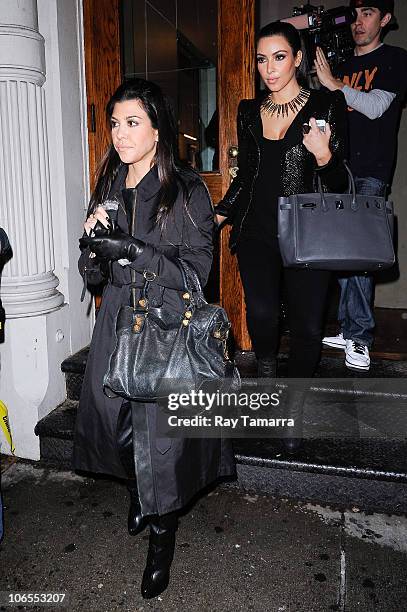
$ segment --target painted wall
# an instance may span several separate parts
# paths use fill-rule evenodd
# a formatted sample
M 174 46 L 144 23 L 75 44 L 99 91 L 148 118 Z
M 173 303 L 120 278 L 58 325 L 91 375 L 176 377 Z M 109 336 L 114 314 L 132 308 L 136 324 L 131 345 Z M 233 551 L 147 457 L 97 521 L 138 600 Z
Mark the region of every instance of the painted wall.
M 392 187 L 391 198 L 394 201 L 398 224 L 398 252 L 400 275 L 398 279 L 377 285 L 375 302 L 378 306 L 402 308 L 407 308 L 407 174 L 406 170 L 407 146 L 407 108 L 405 107 L 402 115 L 398 139 L 398 153 L 397 164 Z M 395 12 L 399 25 L 399 30 L 390 32 L 386 38 L 386 43 L 407 49 L 407 2 L 403 0 L 395 0 Z
M 5 184 L 12 197 L 1 197 L 0 223 L 9 230 L 14 256 L 3 268 L 9 283 L 2 283 L 2 297 L 6 312 L 6 341 L 0 345 L 1 371 L 0 399 L 7 405 L 17 456 L 39 460 L 39 440 L 34 433 L 35 423 L 66 399 L 66 382 L 60 366 L 63 359 L 89 343 L 93 321 L 88 311 L 88 303 L 80 303 L 82 283 L 77 269 L 78 239 L 82 234 L 84 214 L 88 197 L 88 166 L 83 59 L 82 0 L 6 0 L 1 2 L 0 21 L 1 46 L 0 61 L 1 109 L 10 108 L 8 123 L 9 131 L 1 133 Z M 9 92 L 15 95 L 15 102 L 7 107 Z M 6 155 L 11 142 L 14 155 Z
M 44 86 L 47 108 L 47 127 L 50 155 L 51 195 L 53 211 L 53 224 L 55 235 L 55 271 L 60 281 L 60 289 L 69 305 L 70 315 L 70 352 L 74 353 L 89 343 L 94 321 L 89 292 L 84 302 L 80 302 L 82 279 L 78 272 L 77 262 L 79 255 L 78 241 L 83 232 L 83 224 L 89 198 L 89 177 L 86 120 L 86 101 L 82 20 L 82 0 L 38 0 L 38 15 L 40 32 L 44 36 L 47 76 Z

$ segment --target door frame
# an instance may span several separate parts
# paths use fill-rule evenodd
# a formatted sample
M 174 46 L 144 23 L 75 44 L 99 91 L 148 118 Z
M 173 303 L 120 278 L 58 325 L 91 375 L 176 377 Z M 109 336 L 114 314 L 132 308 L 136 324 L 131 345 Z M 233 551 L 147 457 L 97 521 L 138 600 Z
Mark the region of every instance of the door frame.
M 105 108 L 108 100 L 113 92 L 120 84 L 122 80 L 122 73 L 120 49 L 120 29 L 119 0 L 83 0 L 84 45 L 85 53 L 85 70 L 87 105 L 87 115 L 89 158 L 90 189 L 93 190 L 98 166 L 110 142 L 110 134 L 106 119 Z
M 218 0 L 218 37 L 217 104 L 219 111 L 219 172 L 201 172 L 215 204 L 224 196 L 230 184 L 231 176 L 229 172 L 231 161 L 228 153 L 230 146 L 237 146 L 236 120 L 237 109 L 240 99 L 253 97 L 255 89 L 255 0 Z M 90 186 L 93 190 L 97 166 L 107 147 L 110 137 L 105 115 L 105 107 L 107 100 L 122 80 L 120 45 L 120 25 L 119 0 L 83 0 L 84 23 L 85 69 L 87 92 Z M 248 351 L 251 346 L 246 324 L 244 296 L 236 259 L 230 252 L 228 245 L 230 231 L 228 227 L 222 230 L 220 238 L 220 301 L 230 317 L 236 347 Z

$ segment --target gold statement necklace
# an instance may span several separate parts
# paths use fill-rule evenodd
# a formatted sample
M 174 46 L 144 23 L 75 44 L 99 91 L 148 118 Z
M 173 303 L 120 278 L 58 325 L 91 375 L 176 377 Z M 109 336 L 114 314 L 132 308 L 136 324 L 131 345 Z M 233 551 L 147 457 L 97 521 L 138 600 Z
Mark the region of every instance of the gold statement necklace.
M 274 94 L 270 93 L 261 104 L 261 108 L 264 112 L 270 116 L 272 116 L 277 112 L 277 118 L 286 116 L 288 117 L 290 109 L 294 113 L 304 106 L 308 99 L 310 95 L 310 91 L 302 87 L 301 88 L 297 96 L 290 101 L 285 103 L 280 104 L 273 101 L 273 95 Z

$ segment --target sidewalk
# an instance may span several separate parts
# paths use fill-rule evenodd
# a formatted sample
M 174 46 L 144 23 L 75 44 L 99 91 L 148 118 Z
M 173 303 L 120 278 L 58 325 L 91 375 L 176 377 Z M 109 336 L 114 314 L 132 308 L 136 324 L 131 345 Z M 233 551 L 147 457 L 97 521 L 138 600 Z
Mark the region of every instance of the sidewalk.
M 0 547 L 0 591 L 50 592 L 67 593 L 69 611 L 106 612 L 124 611 L 204 612 L 208 611 L 231 612 L 322 612 L 334 610 L 342 612 L 400 612 L 407 609 L 407 518 L 384 515 L 365 515 L 355 508 L 343 513 L 320 507 L 246 494 L 230 486 L 222 486 L 198 502 L 181 520 L 170 586 L 161 597 L 147 602 L 140 597 L 139 589 L 147 548 L 147 532 L 133 539 L 126 532 L 127 492 L 119 483 L 104 479 L 82 478 L 70 472 L 63 472 L 19 461 L 7 469 L 2 476 L 5 511 L 5 538 Z M 0 606 L 0 610 L 45 608 L 4 607 Z

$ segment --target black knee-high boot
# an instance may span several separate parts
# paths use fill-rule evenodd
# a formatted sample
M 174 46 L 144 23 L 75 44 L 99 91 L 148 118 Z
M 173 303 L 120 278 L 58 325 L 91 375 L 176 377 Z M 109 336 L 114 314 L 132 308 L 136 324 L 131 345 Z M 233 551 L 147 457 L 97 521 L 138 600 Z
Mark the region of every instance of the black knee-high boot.
M 128 531 L 130 535 L 134 536 L 139 534 L 144 530 L 148 523 L 148 517 L 142 515 L 138 492 L 137 483 L 135 479 L 128 481 L 127 488 L 129 492 L 130 499 L 130 503 L 128 515 Z
M 148 519 L 141 514 L 141 510 L 135 473 L 132 436 L 133 432 L 131 414 L 131 404 L 128 402 L 123 402 L 119 414 L 117 425 L 117 446 L 121 462 L 125 470 L 128 477 L 127 486 L 130 498 L 130 504 L 128 516 L 128 533 L 133 536 L 139 534 L 148 525 Z
M 157 596 L 167 588 L 169 581 L 171 564 L 174 556 L 176 532 L 178 525 L 178 516 L 176 512 L 172 512 L 161 516 L 156 516 L 150 517 L 150 529 L 149 546 L 146 565 L 143 576 L 141 587 L 141 593 L 144 599 L 150 599 Z

